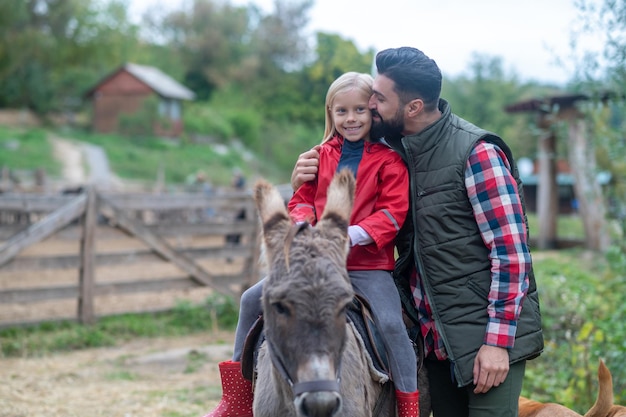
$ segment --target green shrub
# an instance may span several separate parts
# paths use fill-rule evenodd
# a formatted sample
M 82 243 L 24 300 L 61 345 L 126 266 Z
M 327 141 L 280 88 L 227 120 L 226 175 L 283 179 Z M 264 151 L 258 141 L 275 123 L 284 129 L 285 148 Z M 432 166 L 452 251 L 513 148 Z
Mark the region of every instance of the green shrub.
M 245 146 L 252 150 L 257 151 L 262 150 L 265 144 L 259 140 L 262 123 L 261 115 L 257 112 L 250 110 L 245 110 L 243 111 L 232 111 L 227 114 L 227 119 L 232 127 L 235 137 L 239 138 Z
M 614 377 L 615 399 L 623 399 L 626 393 L 624 368 L 626 324 L 623 319 L 626 309 L 623 305 L 624 279 L 616 276 L 607 265 L 606 260 L 602 255 L 578 250 L 571 250 L 554 253 L 536 253 L 533 258 L 541 304 L 545 343 L 545 351 L 539 358 L 528 362 L 523 394 L 541 401 L 557 401 L 584 414 L 594 402 L 597 394 L 597 371 L 599 358 L 604 358 Z
M 204 103 L 190 105 L 186 107 L 183 118 L 186 134 L 193 136 L 195 135 L 203 137 L 216 138 L 223 141 L 227 139 L 232 138 L 235 134 L 235 130 L 230 122 L 223 112 L 210 107 Z

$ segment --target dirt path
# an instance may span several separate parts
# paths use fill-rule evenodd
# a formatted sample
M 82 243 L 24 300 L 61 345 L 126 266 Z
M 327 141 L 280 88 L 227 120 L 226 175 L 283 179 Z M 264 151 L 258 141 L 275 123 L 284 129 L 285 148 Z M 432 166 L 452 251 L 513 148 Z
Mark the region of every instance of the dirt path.
M 63 165 L 62 172 L 62 179 L 68 188 L 89 184 L 94 185 L 101 189 L 119 188 L 123 188 L 123 183 L 110 169 L 107 155 L 101 147 L 92 144 L 79 142 L 57 136 L 51 136 L 50 140 L 53 146 L 53 152 L 56 159 Z
M 63 165 L 62 172 L 63 180 L 67 182 L 67 186 L 70 187 L 80 185 L 85 183 L 87 176 L 84 163 L 81 147 L 68 140 L 56 136 L 50 138 L 53 146 L 53 153 L 56 159 Z
M 200 417 L 212 409 L 222 395 L 217 363 L 229 359 L 232 352 L 233 335 L 229 331 L 215 334 L 163 339 L 141 339 L 117 347 L 94 349 L 27 359 L 18 358 L 0 359 L 0 417 Z

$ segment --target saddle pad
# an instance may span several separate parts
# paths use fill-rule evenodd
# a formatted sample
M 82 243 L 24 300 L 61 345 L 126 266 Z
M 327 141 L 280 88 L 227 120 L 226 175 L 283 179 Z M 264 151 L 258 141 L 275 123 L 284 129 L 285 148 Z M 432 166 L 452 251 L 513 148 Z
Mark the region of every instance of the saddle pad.
M 243 377 L 253 382 L 259 348 L 265 339 L 263 329 L 264 320 L 262 315 L 260 315 L 255 322 L 247 334 L 244 344 L 241 361 L 241 368 Z
M 357 332 L 361 337 L 365 348 L 372 360 L 372 364 L 375 369 L 380 372 L 389 375 L 389 368 L 387 352 L 383 342 L 382 336 L 378 330 L 374 322 L 367 302 L 359 296 L 355 296 L 347 311 L 347 316 L 349 321 L 354 327 Z

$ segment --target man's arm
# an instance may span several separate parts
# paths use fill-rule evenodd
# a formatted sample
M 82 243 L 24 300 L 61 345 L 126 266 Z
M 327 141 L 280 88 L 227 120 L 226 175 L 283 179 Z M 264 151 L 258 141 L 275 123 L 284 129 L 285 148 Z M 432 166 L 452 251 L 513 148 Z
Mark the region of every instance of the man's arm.
M 485 392 L 504 381 L 508 373 L 508 350 L 514 346 L 517 323 L 521 309 L 522 302 L 528 287 L 528 276 L 531 266 L 531 260 L 526 239 L 526 229 L 520 197 L 505 154 L 495 145 L 481 142 L 477 144 L 469 158 L 466 173 L 466 188 L 483 241 L 490 251 L 492 281 L 490 287 L 488 312 L 489 318 L 484 341 L 475 360 L 474 373 L 475 393 Z
M 321 145 L 317 145 L 311 149 L 301 154 L 300 154 L 297 161 L 291 176 L 291 181 L 292 189 L 295 191 L 304 183 L 315 179 L 318 171 L 319 159 L 319 152 Z

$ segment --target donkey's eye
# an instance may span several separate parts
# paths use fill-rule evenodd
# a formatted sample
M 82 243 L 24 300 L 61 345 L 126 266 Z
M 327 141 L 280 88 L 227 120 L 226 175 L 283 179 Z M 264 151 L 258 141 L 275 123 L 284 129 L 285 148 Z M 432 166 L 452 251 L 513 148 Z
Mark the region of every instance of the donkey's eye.
M 348 301 L 343 307 L 338 308 L 337 313 L 337 317 L 344 316 L 346 315 L 350 304 Z
M 290 312 L 289 310 L 283 303 L 279 302 L 276 302 L 272 304 L 272 305 L 274 309 L 278 314 L 283 315 L 290 316 Z

